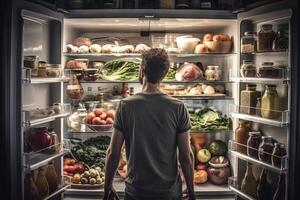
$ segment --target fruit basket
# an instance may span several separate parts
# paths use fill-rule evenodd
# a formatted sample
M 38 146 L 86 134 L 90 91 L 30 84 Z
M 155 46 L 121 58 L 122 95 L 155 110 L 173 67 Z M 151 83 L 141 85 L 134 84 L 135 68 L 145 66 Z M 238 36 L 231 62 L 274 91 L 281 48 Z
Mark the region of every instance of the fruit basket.
M 94 131 L 110 131 L 112 129 L 113 125 L 114 124 L 99 125 L 89 124 L 85 123 L 85 125 L 89 128 Z

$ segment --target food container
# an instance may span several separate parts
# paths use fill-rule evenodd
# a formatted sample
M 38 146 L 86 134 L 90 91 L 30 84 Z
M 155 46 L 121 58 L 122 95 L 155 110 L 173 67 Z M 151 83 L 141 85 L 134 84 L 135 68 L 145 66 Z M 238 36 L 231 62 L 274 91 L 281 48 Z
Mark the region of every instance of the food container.
M 39 63 L 39 56 L 24 56 L 24 67 L 27 68 L 37 68 Z
M 257 72 L 257 76 L 261 78 L 280 78 L 281 71 L 282 69 L 278 67 L 275 67 L 273 62 L 263 62 L 261 66 L 261 67 L 258 68 Z
M 85 70 L 84 71 L 84 80 L 87 81 L 96 81 L 98 78 L 98 69 L 87 69 Z
M 243 78 L 248 77 L 256 77 L 256 68 L 253 62 L 254 61 L 248 60 L 243 60 L 243 63 L 240 70 L 240 73 Z
M 92 63 L 91 61 L 90 68 L 92 68 L 102 70 L 104 66 L 105 62 L 99 61 L 93 61 Z
M 46 67 L 47 65 L 48 64 L 44 61 L 39 61 L 38 63 L 38 67 Z
M 256 43 L 257 33 L 255 32 L 245 32 L 243 37 L 241 39 L 241 53 L 246 53 L 244 54 L 250 53 L 254 53 L 256 50 Z
M 38 70 L 38 77 L 47 77 L 47 71 L 46 67 L 39 67 Z
M 59 77 L 61 74 L 61 69 L 59 65 L 55 64 L 48 64 L 46 68 L 47 72 L 47 76 L 50 77 Z
M 60 114 L 62 110 L 62 107 L 60 103 L 54 103 L 52 107 L 53 111 L 54 109 L 55 114 Z
M 84 75 L 84 71 L 81 69 L 74 69 L 76 70 L 71 70 L 71 73 L 76 76 L 79 81 L 83 80 Z
M 109 131 L 111 130 L 113 126 L 112 124 L 104 125 L 100 125 L 86 124 L 87 127 L 94 131 Z
M 66 89 L 66 92 L 69 98 L 74 99 L 80 99 L 82 96 L 84 92 L 82 87 L 78 80 L 77 79 L 75 75 L 72 75 L 69 80 L 69 82 Z
M 79 69 L 87 69 L 88 67 L 88 59 L 83 59 L 85 58 L 81 59 L 75 59 L 76 64 L 76 68 Z
M 273 28 L 272 24 L 265 24 L 261 26 L 261 30 L 258 32 L 257 43 L 257 51 L 261 52 L 268 51 L 272 51 L 273 41 L 275 39 L 276 35 L 272 28 Z
M 181 36 L 176 38 L 176 42 L 178 47 L 179 52 L 182 53 L 194 53 L 194 50 L 197 45 L 200 41 L 200 39 L 199 38 L 195 38 L 187 36 Z
M 211 183 L 217 185 L 221 185 L 227 183 L 228 177 L 230 176 L 231 172 L 229 165 L 228 159 L 221 156 L 218 157 L 220 158 L 214 157 L 213 157 L 209 163 L 209 166 L 207 170 L 208 176 L 209 179 Z M 224 158 L 224 161 L 220 163 L 214 163 L 212 160 L 216 159 L 221 160 L 223 159 Z
M 31 69 L 31 77 L 38 77 L 38 69 L 37 68 L 35 69 Z
M 209 52 L 214 53 L 230 53 L 232 46 L 232 41 L 204 41 L 204 43 L 208 48 Z

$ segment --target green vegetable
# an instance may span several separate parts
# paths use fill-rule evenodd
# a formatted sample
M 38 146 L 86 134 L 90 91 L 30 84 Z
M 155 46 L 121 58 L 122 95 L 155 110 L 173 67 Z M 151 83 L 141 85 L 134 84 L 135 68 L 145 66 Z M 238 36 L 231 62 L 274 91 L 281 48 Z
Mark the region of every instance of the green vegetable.
M 203 131 L 210 131 L 223 130 L 227 130 L 231 128 L 231 119 L 226 116 L 227 115 L 223 116 L 221 114 L 210 108 L 206 107 L 194 114 L 190 114 L 190 118 L 192 127 L 192 132 Z
M 101 73 L 102 78 L 107 80 L 114 81 L 128 81 L 137 80 L 138 78 L 139 70 L 140 66 L 140 62 L 128 60 L 124 59 L 125 60 L 115 60 L 108 62 L 105 64 Z
M 227 146 L 223 141 L 219 140 L 216 140 L 212 142 L 209 146 L 209 150 L 213 156 L 226 156 L 227 152 Z
M 174 80 L 175 78 L 176 70 L 174 70 L 174 69 L 170 67 L 164 79 L 167 80 Z
M 98 166 L 103 169 L 105 164 L 106 151 L 107 151 L 109 145 L 110 139 L 110 137 L 106 136 L 99 136 L 97 137 L 88 139 L 83 142 L 79 142 L 71 141 L 73 144 L 71 149 L 71 153 L 74 158 L 78 161 L 82 161 L 89 166 L 95 165 Z

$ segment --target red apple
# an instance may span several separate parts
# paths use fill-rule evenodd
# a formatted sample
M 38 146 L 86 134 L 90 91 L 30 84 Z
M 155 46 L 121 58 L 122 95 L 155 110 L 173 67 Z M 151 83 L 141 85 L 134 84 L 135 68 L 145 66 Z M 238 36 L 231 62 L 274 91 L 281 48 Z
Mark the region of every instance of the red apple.
M 113 119 L 115 118 L 115 111 L 114 110 L 111 110 L 107 111 L 106 115 L 107 113 L 107 117 L 109 117 Z
M 93 111 L 96 116 L 97 117 L 98 117 L 103 113 L 102 109 L 99 109 L 97 108 L 93 110 Z
M 101 119 L 104 120 L 107 118 L 107 115 L 104 111 L 100 116 Z
M 100 125 L 101 123 L 101 119 L 99 117 L 95 117 L 92 121 L 92 124 L 96 125 Z
M 113 120 L 111 117 L 107 117 L 106 119 L 106 123 L 109 124 L 113 124 L 114 121 Z
M 107 124 L 105 120 L 101 120 L 100 123 L 100 125 L 106 125 Z

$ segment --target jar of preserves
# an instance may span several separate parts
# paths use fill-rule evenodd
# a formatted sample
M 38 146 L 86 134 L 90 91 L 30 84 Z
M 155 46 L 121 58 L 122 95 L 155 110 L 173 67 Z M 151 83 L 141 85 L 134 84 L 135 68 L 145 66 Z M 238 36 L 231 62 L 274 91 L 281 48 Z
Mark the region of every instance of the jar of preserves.
M 261 115 L 263 118 L 267 118 L 272 119 L 279 117 L 280 113 L 279 111 L 280 105 L 280 100 L 276 90 L 276 85 L 266 85 L 266 89 L 264 94 L 262 98 L 261 107 Z
M 259 132 L 249 132 L 249 137 L 247 141 L 247 155 L 253 158 L 258 159 L 258 149 L 261 142 L 261 133 Z
M 258 150 L 258 154 L 259 160 L 260 160 L 267 163 L 271 164 L 272 161 L 271 160 L 274 146 L 272 137 L 270 136 L 262 136 L 262 141 L 259 146 Z
M 84 92 L 82 87 L 78 80 L 77 81 L 77 77 L 74 75 L 72 75 L 69 80 L 69 82 L 66 89 L 66 92 L 69 98 L 74 99 L 80 99 L 82 96 Z
M 273 41 L 275 39 L 276 35 L 274 31 L 272 29 L 272 24 L 265 24 L 261 26 L 261 30 L 258 32 L 257 43 L 257 51 L 260 52 L 268 51 L 272 51 Z
M 261 98 L 257 98 L 256 109 L 256 115 L 261 116 Z
M 160 0 L 160 9 L 174 9 L 175 7 L 175 0 Z
M 279 78 L 280 72 L 283 69 L 276 67 L 275 67 L 273 62 L 263 62 L 259 68 L 258 68 L 257 72 L 257 76 L 261 78 Z
M 246 85 L 246 89 L 241 91 L 241 97 L 240 112 L 244 114 L 247 114 L 252 115 L 256 114 L 256 109 L 255 107 L 257 102 L 256 102 L 258 97 L 259 98 L 261 95 L 259 91 L 256 91 L 256 85 L 252 85 L 248 84 Z
M 250 53 L 254 53 L 256 50 L 257 34 L 256 32 L 245 32 L 241 39 L 241 53 L 247 54 Z
M 84 72 L 84 80 L 87 81 L 96 81 L 98 78 L 98 73 L 97 75 L 98 69 L 86 69 Z
M 236 146 L 236 151 L 237 151 L 243 154 L 247 154 L 247 147 L 246 147 L 249 134 L 248 134 L 250 130 L 249 125 L 246 121 L 239 120 L 239 126 L 235 131 L 235 140 L 238 144 Z
M 256 68 L 253 62 L 254 61 L 248 60 L 243 60 L 243 63 L 240 70 L 240 73 L 243 78 L 248 77 L 256 77 Z
M 276 143 L 275 142 L 273 151 L 272 156 L 272 165 L 281 168 L 279 167 L 283 167 L 282 164 L 282 157 L 287 155 L 285 144 L 281 143 Z

